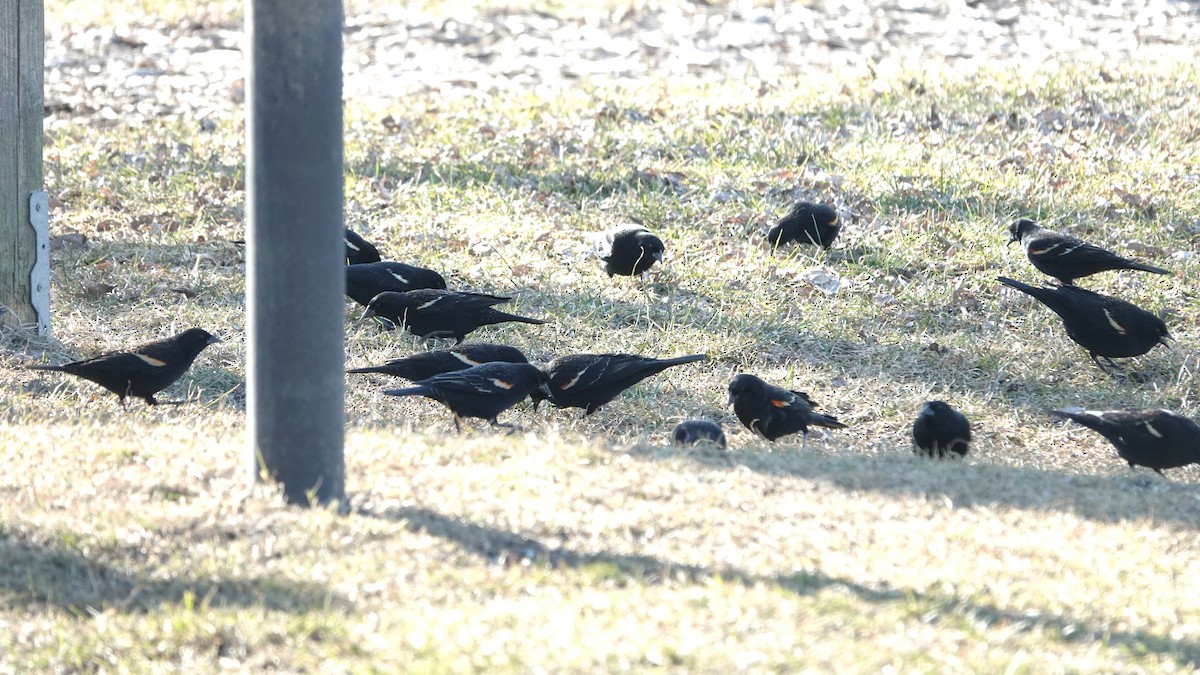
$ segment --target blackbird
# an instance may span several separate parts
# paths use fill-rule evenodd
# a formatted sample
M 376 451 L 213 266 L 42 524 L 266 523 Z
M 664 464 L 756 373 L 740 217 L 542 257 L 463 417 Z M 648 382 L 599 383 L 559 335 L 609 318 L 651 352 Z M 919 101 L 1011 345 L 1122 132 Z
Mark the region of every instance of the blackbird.
M 832 429 L 847 428 L 834 417 L 814 412 L 815 402 L 804 392 L 787 390 L 767 383 L 755 375 L 742 373 L 734 377 L 728 385 L 728 397 L 736 415 L 745 427 L 771 442 L 783 436 L 800 432 L 806 447 L 809 426 L 820 426 Z
M 490 362 L 528 363 L 526 356 L 517 349 L 509 346 L 486 343 L 471 343 L 454 346 L 450 348 L 417 353 L 406 357 L 388 360 L 384 365 L 349 369 L 346 373 L 378 373 L 400 377 L 414 381 L 423 380 L 438 374 L 455 371 Z
M 914 453 L 927 456 L 941 458 L 953 455 L 964 456 L 968 452 L 971 439 L 970 425 L 966 417 L 943 401 L 935 400 L 924 404 L 913 426 Z
M 124 408 L 128 396 L 144 399 L 150 405 L 158 405 L 155 395 L 181 378 L 204 348 L 221 340 L 202 329 L 192 328 L 170 338 L 146 343 L 125 351 L 115 351 L 87 359 L 60 365 L 48 365 L 28 366 L 28 369 L 65 372 L 96 383 L 117 395 Z M 163 401 L 165 405 L 183 403 Z
M 828 250 L 840 232 L 841 226 L 838 212 L 828 205 L 801 201 L 792 205 L 787 213 L 768 231 L 767 238 L 772 250 L 792 240 L 798 244 L 817 245 Z
M 387 291 L 400 292 L 424 288 L 435 289 L 446 289 L 446 283 L 443 277 L 435 271 L 398 262 L 388 261 L 356 264 L 346 266 L 346 295 L 364 307 L 379 293 Z
M 1052 415 L 1069 419 L 1099 433 L 1116 447 L 1118 454 L 1132 468 L 1139 465 L 1147 467 L 1162 475 L 1162 470 L 1200 462 L 1200 425 L 1188 418 L 1165 410 L 1127 411 L 1116 410 L 1071 412 L 1062 410 L 1051 411 Z
M 382 259 L 376 247 L 356 233 L 345 227 L 344 235 L 346 247 L 346 258 L 349 265 L 378 262 Z
M 628 354 L 578 354 L 559 357 L 550 362 L 545 368 L 550 384 L 550 401 L 556 407 L 564 408 L 575 407 L 584 409 L 584 418 L 615 398 L 620 393 L 647 378 L 662 372 L 669 367 L 706 360 L 708 356 L 701 354 L 664 359 L 657 359 Z
M 998 281 L 1034 297 L 1060 316 L 1069 337 L 1088 351 L 1091 358 L 1102 370 L 1109 371 L 1100 360 L 1101 356 L 1114 367 L 1113 358 L 1141 356 L 1158 344 L 1168 345 L 1167 340 L 1171 338 L 1164 322 L 1155 315 L 1128 302 L 1069 285 L 1036 287 L 1004 277 L 998 277 Z
M 494 305 L 506 302 L 513 298 L 478 293 L 458 292 L 436 289 L 419 289 L 405 292 L 383 292 L 374 297 L 368 304 L 362 318 L 379 316 L 396 325 L 402 325 L 415 335 L 427 338 L 454 338 L 457 344 L 462 342 L 467 334 L 482 326 L 508 322 L 519 322 L 531 324 L 546 324 L 543 320 L 514 315 L 495 309 Z
M 725 435 L 722 428 L 718 423 L 705 419 L 689 419 L 680 423 L 675 427 L 672 438 L 674 443 L 678 445 L 694 445 L 704 442 L 712 443 L 724 450 L 727 445 Z
M 546 375 L 536 366 L 526 363 L 495 363 L 486 363 L 461 370 L 444 373 L 416 382 L 409 388 L 385 390 L 385 394 L 395 396 L 408 396 L 419 395 L 441 402 L 453 412 L 456 429 L 461 430 L 461 418 L 470 417 L 485 419 L 492 425 L 497 425 L 497 416 L 535 392 L 542 396 L 548 396 Z
M 610 278 L 615 275 L 633 276 L 644 273 L 656 262 L 661 262 L 664 251 L 664 243 L 644 226 L 628 224 L 619 226 L 604 232 L 597 248 L 598 255 L 605 264 L 605 270 Z
M 1020 219 L 1011 225 L 1009 230 L 1011 238 L 1009 243 L 1020 242 L 1028 258 L 1035 268 L 1047 275 L 1059 279 L 1063 285 L 1072 285 L 1075 279 L 1092 275 L 1104 271 L 1125 269 L 1143 271 L 1159 274 L 1171 274 L 1168 270 L 1134 261 L 1074 237 L 1041 227 L 1029 219 Z

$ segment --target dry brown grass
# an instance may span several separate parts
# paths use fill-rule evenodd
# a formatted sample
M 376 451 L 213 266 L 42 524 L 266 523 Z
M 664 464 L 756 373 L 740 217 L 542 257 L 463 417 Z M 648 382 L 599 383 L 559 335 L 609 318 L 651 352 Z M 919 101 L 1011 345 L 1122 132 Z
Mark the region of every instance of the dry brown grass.
M 537 360 L 572 351 L 624 350 L 659 356 L 705 351 L 711 362 L 667 370 L 591 416 L 518 407 L 501 417 L 523 428 L 511 436 L 480 428 L 456 437 L 448 414 L 431 401 L 382 397 L 383 376 L 349 376 L 346 457 L 351 514 L 286 509 L 271 488 L 249 489 L 244 429 L 244 293 L 241 249 L 241 128 L 233 112 L 205 133 L 190 119 L 95 128 L 69 119 L 50 124 L 46 182 L 56 200 L 55 233 L 82 232 L 90 244 L 54 252 L 54 338 L 0 332 L 0 456 L 0 670 L 572 671 L 1183 672 L 1200 665 L 1200 497 L 1195 466 L 1161 477 L 1128 470 L 1098 436 L 1050 421 L 1043 411 L 1054 406 L 1164 406 L 1194 416 L 1197 192 L 1195 66 L 1124 65 L 1101 81 L 1088 68 L 794 80 L 763 91 L 686 80 L 549 92 L 434 94 L 353 102 L 347 114 L 347 222 L 380 242 L 388 256 L 446 271 L 452 287 L 517 294 L 520 313 L 553 318 L 552 325 L 485 328 L 475 337 L 512 343 Z M 1037 279 L 1016 248 L 1005 247 L 1007 223 L 1020 212 L 1171 267 L 1173 277 L 1111 273 L 1087 284 L 1163 312 L 1181 347 L 1131 361 L 1129 379 L 1105 378 L 1064 335 L 1051 313 L 994 283 L 997 274 Z M 200 399 L 193 406 L 127 409 L 89 383 L 19 367 L 117 348 L 197 324 L 224 335 L 171 393 Z M 739 369 L 809 391 L 850 429 L 769 445 L 750 436 L 723 405 L 725 382 Z M 858 214 L 830 254 L 765 252 L 761 232 L 793 198 L 840 201 Z M 630 219 L 642 221 L 666 239 L 669 260 L 646 280 L 608 280 L 587 253 L 588 234 Z M 965 462 L 921 462 L 908 451 L 910 422 L 927 398 L 947 399 L 973 419 L 977 442 Z M 347 311 L 347 364 L 356 366 L 409 352 L 416 342 L 351 321 Z M 665 440 L 678 418 L 704 415 L 726 423 L 731 451 L 679 450 Z M 826 297 L 801 277 L 817 266 L 841 277 L 841 291 Z M 94 281 L 115 286 L 110 295 L 85 290 Z

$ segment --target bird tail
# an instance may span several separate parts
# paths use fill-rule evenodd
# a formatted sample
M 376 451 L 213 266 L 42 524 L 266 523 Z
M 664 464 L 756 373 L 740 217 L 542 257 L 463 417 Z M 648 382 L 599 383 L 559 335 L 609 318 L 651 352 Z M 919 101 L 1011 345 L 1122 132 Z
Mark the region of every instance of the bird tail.
M 1168 275 L 1172 273 L 1169 270 L 1162 268 L 1142 263 L 1133 262 L 1129 267 L 1130 269 L 1158 274 Z
M 34 370 L 69 372 L 68 367 L 61 365 L 31 365 L 29 366 L 25 366 L 25 369 Z
M 416 386 L 398 389 L 382 390 L 384 394 L 392 396 L 406 396 L 425 395 L 430 392 L 430 388 L 423 386 Z
M 1103 434 L 1109 430 L 1110 424 L 1102 417 L 1090 411 L 1074 412 L 1062 410 L 1050 410 L 1051 415 L 1071 420 L 1083 426 Z
M 497 311 L 496 314 L 496 321 L 493 323 L 510 322 L 518 322 L 539 325 L 548 323 L 548 321 Z
M 1033 286 L 1000 275 L 996 280 L 1001 283 L 1021 291 L 1040 300 L 1045 294 L 1046 289 Z
M 847 428 L 847 425 L 838 421 L 836 417 L 831 416 L 819 413 L 813 412 L 810 417 L 809 421 L 811 425 L 824 427 L 831 429 L 840 429 Z
M 665 359 L 660 359 L 659 362 L 665 368 L 690 363 L 704 361 L 708 359 L 707 354 L 697 354 L 693 355 L 683 356 Z

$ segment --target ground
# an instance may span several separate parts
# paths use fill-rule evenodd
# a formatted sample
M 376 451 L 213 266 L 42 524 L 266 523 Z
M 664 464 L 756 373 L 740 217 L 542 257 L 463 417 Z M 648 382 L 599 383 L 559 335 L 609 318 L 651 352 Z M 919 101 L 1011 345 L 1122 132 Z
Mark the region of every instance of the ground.
M 582 4 L 346 3 L 346 222 L 380 243 L 386 256 L 443 270 L 453 287 L 516 295 L 515 309 L 551 324 L 481 330 L 479 338 L 513 343 L 539 362 L 565 352 L 621 350 L 661 356 L 704 351 L 711 361 L 667 371 L 584 420 L 576 412 L 516 408 L 502 416 L 521 431 L 454 433 L 448 413 L 430 401 L 388 399 L 386 377 L 350 376 L 346 398 L 349 513 L 286 508 L 271 485 L 251 486 L 244 431 L 243 179 L 240 2 L 143 2 L 48 2 L 46 180 L 53 202 L 54 335 L 43 339 L 11 325 L 0 334 L 1 393 L 7 409 L 0 433 L 0 670 L 572 671 L 1177 672 L 1200 665 L 1196 467 L 1156 474 L 1128 469 L 1100 437 L 1048 418 L 1050 407 L 1166 407 L 1194 417 L 1200 172 L 1195 151 L 1197 14 L 1192 3 L 890 3 L 588 3 Z M 1170 269 L 1170 277 L 1116 272 L 1086 282 L 1163 315 L 1179 345 L 1128 361 L 1117 378 L 1098 371 L 1043 307 L 995 284 L 996 275 L 1040 280 L 1006 233 L 1023 214 Z M 195 324 L 223 334 L 171 394 L 199 399 L 190 406 L 124 409 L 91 384 L 25 369 L 172 333 Z M 768 445 L 742 429 L 724 404 L 724 384 L 742 370 L 809 393 L 850 428 Z M 796 198 L 833 202 L 853 213 L 833 251 L 767 251 L 762 234 Z M 663 235 L 668 257 L 647 279 L 607 279 L 590 253 L 590 234 L 632 220 Z M 911 421 L 928 398 L 948 399 L 972 419 L 976 444 L 963 462 L 923 462 L 909 451 Z M 405 336 L 380 332 L 347 306 L 347 365 L 373 363 L 422 347 Z M 724 423 L 731 450 L 673 448 L 666 435 L 683 416 L 708 416 Z

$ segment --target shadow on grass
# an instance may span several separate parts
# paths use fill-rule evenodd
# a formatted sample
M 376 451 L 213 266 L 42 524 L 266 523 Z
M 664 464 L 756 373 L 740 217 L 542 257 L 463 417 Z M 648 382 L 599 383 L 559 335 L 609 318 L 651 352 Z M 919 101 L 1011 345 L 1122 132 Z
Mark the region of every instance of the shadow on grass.
M 725 470 L 739 466 L 764 475 L 789 476 L 833 484 L 850 491 L 880 493 L 900 497 L 945 498 L 957 508 L 977 505 L 1071 513 L 1093 521 L 1113 523 L 1142 519 L 1200 529 L 1200 512 L 1181 506 L 1181 499 L 1191 503 L 1199 487 L 1188 480 L 1182 470 L 1168 470 L 1168 479 L 1143 468 L 1134 473 L 1112 455 L 1112 475 L 1094 475 L 984 463 L 951 461 L 939 462 L 907 455 L 862 456 L 851 453 L 825 454 L 818 450 L 803 450 L 783 445 L 770 450 L 763 448 L 726 452 L 715 448 L 637 445 L 627 451 L 632 456 L 658 462 L 682 456 L 707 467 Z
M 1096 642 L 1137 653 L 1154 653 L 1188 667 L 1200 663 L 1200 642 L 1174 638 L 1140 630 L 1121 631 L 1067 616 L 1034 612 L 1018 612 L 959 596 L 886 587 L 876 588 L 818 571 L 779 575 L 756 575 L 736 568 L 683 564 L 650 556 L 601 552 L 584 552 L 546 546 L 536 539 L 441 514 L 425 508 L 405 507 L 373 514 L 390 521 L 402 522 L 410 531 L 421 532 L 450 541 L 493 565 L 538 565 L 553 569 L 575 569 L 618 583 L 641 584 L 706 584 L 713 581 L 747 587 L 772 586 L 801 596 L 814 596 L 826 590 L 846 591 L 865 603 L 881 606 L 899 606 L 911 617 L 919 612 L 922 621 L 936 622 L 948 617 L 965 617 L 992 627 L 1028 632 L 1040 628 L 1045 630 L 1048 638 L 1064 643 Z
M 253 607 L 298 614 L 331 608 L 349 609 L 350 602 L 322 585 L 296 581 L 266 574 L 260 577 L 206 577 L 158 579 L 136 572 L 129 572 L 107 562 L 95 560 L 65 548 L 52 547 L 15 540 L 9 533 L 0 531 L 0 604 L 9 607 L 48 607 L 79 615 L 112 609 L 129 613 L 150 612 L 164 605 L 207 607 Z

